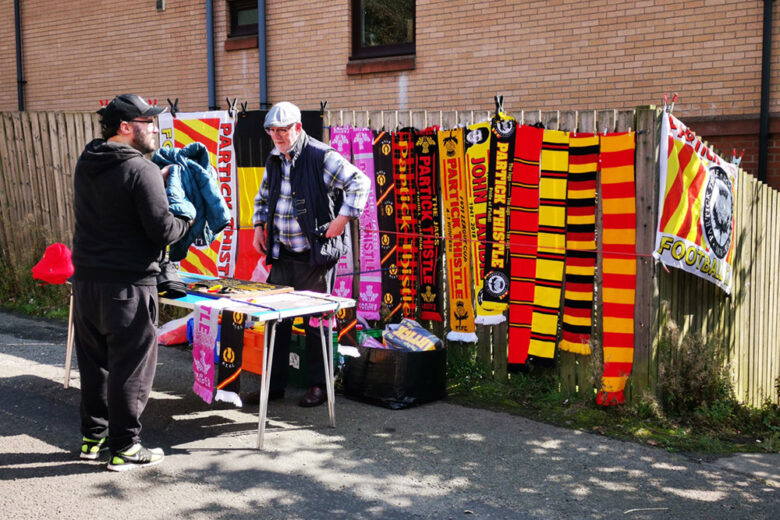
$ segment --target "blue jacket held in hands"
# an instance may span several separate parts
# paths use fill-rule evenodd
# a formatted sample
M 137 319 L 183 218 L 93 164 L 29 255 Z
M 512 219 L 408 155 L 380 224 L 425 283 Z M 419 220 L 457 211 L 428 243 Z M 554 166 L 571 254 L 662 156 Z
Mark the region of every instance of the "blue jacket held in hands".
M 182 148 L 160 148 L 153 154 L 152 161 L 162 168 L 171 164 L 166 191 L 171 213 L 194 221 L 187 235 L 170 246 L 169 253 L 171 261 L 179 261 L 185 258 L 190 245 L 205 246 L 211 243 L 215 236 L 231 223 L 230 209 L 221 194 L 215 170 L 209 163 L 209 154 L 207 148 L 201 142 L 193 142 Z

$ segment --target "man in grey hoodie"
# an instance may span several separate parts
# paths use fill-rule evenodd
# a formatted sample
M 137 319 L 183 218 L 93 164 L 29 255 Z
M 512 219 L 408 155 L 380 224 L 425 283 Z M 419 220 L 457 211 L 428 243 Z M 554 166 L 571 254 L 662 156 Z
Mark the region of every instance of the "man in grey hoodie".
M 73 279 L 75 343 L 81 380 L 81 459 L 96 460 L 106 449 L 111 451 L 108 470 L 121 471 L 158 464 L 164 457 L 161 448 L 147 449 L 140 442 L 140 418 L 149 396 L 156 368 L 158 303 L 156 280 L 165 246 L 175 242 L 185 235 L 191 223 L 169 213 L 162 171 L 143 155 L 155 150 L 157 129 L 154 117 L 165 109 L 150 106 L 139 95 L 119 95 L 100 111 L 103 139 L 95 139 L 87 145 L 77 162 L 74 175 L 74 198 L 75 228 L 73 240 Z

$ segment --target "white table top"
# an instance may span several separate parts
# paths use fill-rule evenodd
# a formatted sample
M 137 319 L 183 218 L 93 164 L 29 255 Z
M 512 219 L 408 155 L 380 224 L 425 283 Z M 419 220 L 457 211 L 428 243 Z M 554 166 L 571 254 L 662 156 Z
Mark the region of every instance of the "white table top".
M 214 308 L 224 308 L 245 313 L 262 322 L 314 314 L 320 314 L 337 311 L 342 308 L 355 307 L 355 300 L 311 291 L 293 291 L 289 292 L 249 298 L 233 297 L 219 297 L 215 295 L 201 295 L 189 293 L 184 297 L 178 299 L 160 298 L 161 303 L 192 309 L 197 304 L 205 305 Z M 189 273 L 182 273 L 183 277 L 190 278 L 194 276 Z M 195 275 L 200 278 L 214 278 Z

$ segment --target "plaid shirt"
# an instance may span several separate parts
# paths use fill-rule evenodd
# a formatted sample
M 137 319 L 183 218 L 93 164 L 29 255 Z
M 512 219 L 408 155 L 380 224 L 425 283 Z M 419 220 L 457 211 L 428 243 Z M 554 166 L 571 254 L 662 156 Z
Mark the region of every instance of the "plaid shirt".
M 358 218 L 366 205 L 370 188 L 370 179 L 355 166 L 345 159 L 337 152 L 331 149 L 324 154 L 323 179 L 331 194 L 336 189 L 344 190 L 344 198 L 339 214 L 352 218 Z M 294 252 L 302 252 L 310 249 L 309 241 L 302 231 L 293 211 L 290 177 L 291 161 L 275 148 L 270 153 L 281 156 L 282 168 L 281 192 L 276 207 L 274 218 L 277 239 L 270 250 L 273 258 L 279 258 L 280 242 L 287 249 Z M 267 219 L 269 193 L 267 176 L 264 176 L 254 201 L 253 226 L 265 223 Z M 293 158 L 301 152 L 304 133 L 302 133 L 290 153 Z

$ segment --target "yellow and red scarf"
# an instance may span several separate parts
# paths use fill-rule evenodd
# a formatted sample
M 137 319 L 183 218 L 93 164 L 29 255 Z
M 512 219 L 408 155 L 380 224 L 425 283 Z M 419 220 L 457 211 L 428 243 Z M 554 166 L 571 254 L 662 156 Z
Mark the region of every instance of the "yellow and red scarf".
M 601 193 L 603 220 L 603 272 L 602 276 L 603 296 L 603 348 L 604 370 L 601 389 L 597 396 L 597 404 L 612 405 L 625 403 L 624 388 L 633 365 L 634 343 L 634 311 L 636 284 L 636 214 L 634 160 L 635 150 L 635 137 L 632 132 L 601 136 Z
M 524 125 L 518 128 L 516 133 L 509 216 L 510 261 L 511 271 L 510 285 L 508 363 L 526 363 L 530 341 L 535 284 L 539 199 L 540 156 L 543 136 L 543 129 Z
M 438 132 L 438 142 L 440 154 L 441 195 L 444 221 L 449 302 L 450 328 L 447 339 L 453 341 L 476 342 L 472 293 L 470 250 L 468 246 L 469 232 L 469 220 L 467 199 L 466 195 L 468 191 L 464 157 L 464 132 L 462 128 Z
M 564 271 L 567 181 L 568 169 L 569 133 L 557 130 L 544 130 L 541 158 L 538 246 L 531 337 L 529 348 L 529 355 L 550 359 L 554 357 Z

